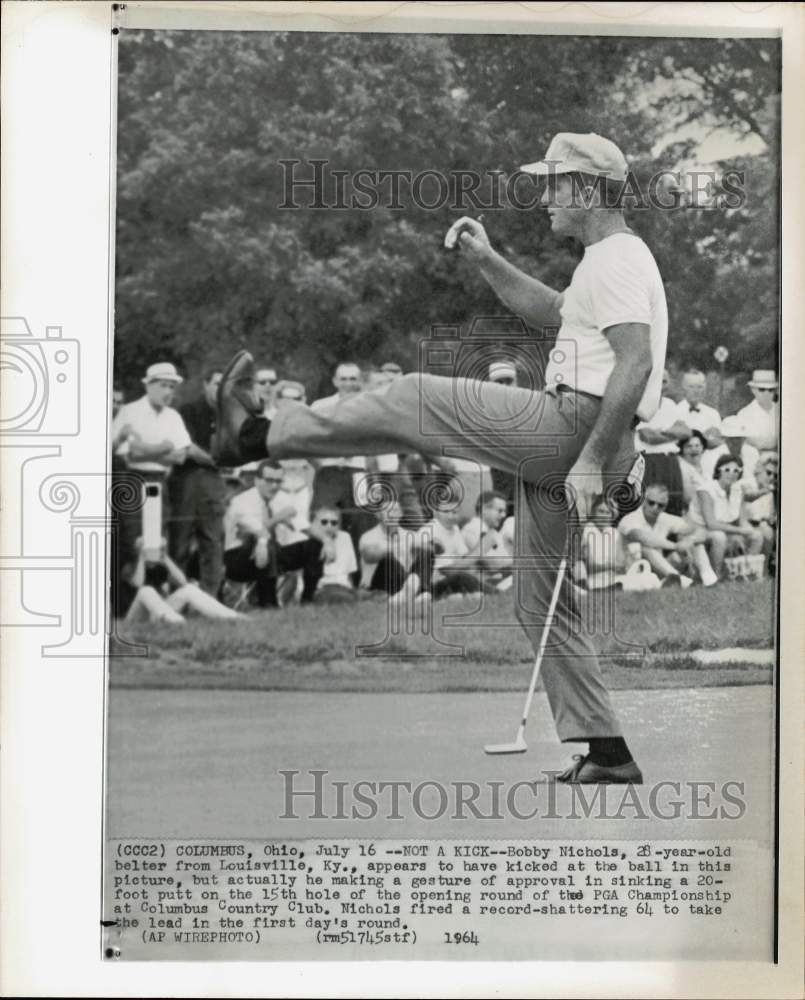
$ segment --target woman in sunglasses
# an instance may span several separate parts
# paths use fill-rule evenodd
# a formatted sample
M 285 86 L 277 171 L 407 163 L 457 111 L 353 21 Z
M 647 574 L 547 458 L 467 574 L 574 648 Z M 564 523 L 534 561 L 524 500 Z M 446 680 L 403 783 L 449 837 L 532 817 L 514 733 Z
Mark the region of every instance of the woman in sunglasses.
M 691 520 L 696 524 L 705 528 L 707 533 L 707 547 L 713 568 L 719 577 L 723 576 L 725 558 L 737 555 L 755 555 L 763 550 L 763 537 L 760 531 L 748 523 L 744 516 L 744 504 L 743 489 L 740 481 L 743 470 L 742 459 L 729 455 L 722 455 L 716 463 L 713 480 L 698 490 L 689 512 Z

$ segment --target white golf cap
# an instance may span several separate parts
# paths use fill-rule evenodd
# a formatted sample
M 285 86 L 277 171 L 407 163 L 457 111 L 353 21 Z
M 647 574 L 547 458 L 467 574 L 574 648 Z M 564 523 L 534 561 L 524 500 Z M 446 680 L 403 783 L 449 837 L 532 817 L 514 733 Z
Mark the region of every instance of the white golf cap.
M 514 364 L 510 362 L 492 362 L 489 367 L 488 377 L 490 381 L 497 381 L 503 379 L 509 379 L 516 380 L 517 374 L 516 368 Z
M 575 133 L 558 133 L 552 140 L 543 160 L 521 166 L 520 170 L 527 173 L 546 176 L 561 173 L 577 172 L 622 181 L 626 179 L 628 172 L 628 165 L 622 152 L 612 141 L 594 133 L 579 134 Z
M 178 384 L 184 381 L 178 373 L 174 365 L 170 363 L 155 363 L 148 368 L 142 382 L 146 384 L 153 381 L 170 381 Z

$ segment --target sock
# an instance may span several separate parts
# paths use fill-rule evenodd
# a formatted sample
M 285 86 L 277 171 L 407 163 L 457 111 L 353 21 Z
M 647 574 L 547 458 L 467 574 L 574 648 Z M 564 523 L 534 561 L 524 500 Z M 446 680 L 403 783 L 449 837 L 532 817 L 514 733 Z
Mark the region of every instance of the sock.
M 605 738 L 589 738 L 589 756 L 591 761 L 602 766 L 613 767 L 628 763 L 633 759 L 626 742 L 622 737 L 609 737 Z
M 268 457 L 267 436 L 270 425 L 270 421 L 266 417 L 250 415 L 244 421 L 238 433 L 238 441 L 243 458 L 247 461 L 257 461 Z

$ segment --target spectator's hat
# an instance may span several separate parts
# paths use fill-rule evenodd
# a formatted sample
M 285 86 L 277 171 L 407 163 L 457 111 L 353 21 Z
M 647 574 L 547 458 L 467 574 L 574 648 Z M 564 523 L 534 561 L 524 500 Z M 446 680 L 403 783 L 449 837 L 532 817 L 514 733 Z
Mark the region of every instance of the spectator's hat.
M 517 373 L 515 365 L 510 362 L 502 361 L 504 362 L 492 362 L 489 366 L 489 371 L 488 375 L 489 381 L 495 382 L 508 379 L 516 382 Z
M 628 172 L 628 165 L 622 152 L 612 141 L 594 133 L 558 133 L 551 141 L 544 159 L 521 166 L 520 170 L 527 173 L 544 176 L 562 173 L 578 172 L 594 176 L 599 176 L 625 182 Z
M 723 437 L 734 438 L 742 438 L 747 436 L 747 429 L 740 417 L 737 415 L 732 415 L 724 418 L 721 424 L 721 432 Z
M 752 379 L 748 383 L 749 387 L 758 388 L 778 389 L 779 384 L 776 372 L 772 370 L 767 370 L 759 369 L 753 371 Z
M 178 373 L 174 365 L 166 362 L 164 363 L 155 363 L 148 367 L 145 376 L 141 381 L 145 384 L 154 381 L 169 381 L 178 384 L 183 382 L 182 378 Z

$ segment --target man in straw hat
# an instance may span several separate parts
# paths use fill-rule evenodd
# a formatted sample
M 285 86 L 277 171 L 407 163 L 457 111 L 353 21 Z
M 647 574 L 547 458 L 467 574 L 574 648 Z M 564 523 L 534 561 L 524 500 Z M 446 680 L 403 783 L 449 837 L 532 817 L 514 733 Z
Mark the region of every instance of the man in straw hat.
M 589 744 L 558 780 L 575 783 L 640 783 L 643 777 L 628 747 L 604 683 L 593 641 L 583 628 L 571 585 L 563 578 L 570 520 L 586 520 L 598 495 L 632 495 L 635 466 L 634 429 L 638 420 L 650 420 L 659 404 L 667 340 L 667 310 L 661 277 L 649 248 L 628 228 L 621 209 L 611 196 L 621 193 L 628 174 L 626 159 L 614 143 L 596 134 L 559 133 L 551 143 L 545 159 L 521 169 L 548 182 L 540 200 L 556 236 L 578 238 L 586 251 L 565 291 L 553 289 L 515 267 L 494 250 L 480 221 L 461 217 L 447 232 L 444 244 L 471 259 L 505 305 L 534 327 L 560 326 L 557 343 L 566 342 L 568 350 L 553 350 L 542 391 L 412 373 L 395 380 L 385 394 L 366 393 L 342 401 L 325 414 L 290 404 L 271 423 L 259 417 L 252 391 L 253 361 L 244 351 L 231 361 L 219 391 L 219 447 L 227 462 L 267 455 L 275 457 L 441 451 L 460 442 L 463 455 L 518 476 L 515 609 L 535 649 L 539 646 L 554 592 L 558 597 L 541 674 L 560 740 Z M 467 399 L 480 403 L 465 413 Z
M 113 447 L 118 457 L 122 458 L 127 469 L 136 473 L 144 482 L 157 482 L 164 485 L 172 468 L 184 462 L 192 442 L 181 415 L 171 406 L 176 388 L 183 380 L 172 363 L 160 362 L 149 366 L 142 381 L 145 387 L 144 396 L 121 407 L 114 419 L 112 426 Z M 121 516 L 123 544 L 129 544 L 139 535 L 141 514 L 138 510 L 132 517 Z M 162 520 L 164 525 L 167 519 L 166 491 L 162 488 Z
M 779 387 L 777 375 L 773 370 L 758 369 L 754 371 L 751 379 L 748 384 L 754 398 L 752 402 L 738 411 L 736 415 L 745 429 L 747 442 L 760 451 L 777 450 L 779 441 L 779 408 L 777 402 Z

